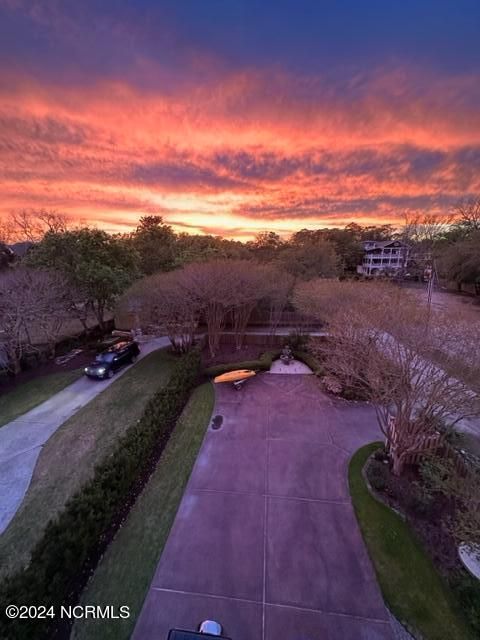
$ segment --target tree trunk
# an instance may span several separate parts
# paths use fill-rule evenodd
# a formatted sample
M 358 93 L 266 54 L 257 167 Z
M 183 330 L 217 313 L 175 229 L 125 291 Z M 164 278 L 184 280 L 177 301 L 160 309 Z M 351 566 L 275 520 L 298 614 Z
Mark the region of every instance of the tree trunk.
M 11 373 L 14 376 L 18 375 L 21 371 L 21 366 L 20 359 L 15 349 L 8 351 L 8 369 Z
M 105 305 L 101 302 L 97 300 L 97 304 L 93 303 L 93 305 L 95 313 L 98 323 L 98 325 L 102 332 L 103 332 L 105 328 L 104 313 L 104 309 Z
M 402 474 L 404 467 L 404 462 L 401 456 L 401 455 L 392 452 L 392 471 L 393 475 L 398 476 Z

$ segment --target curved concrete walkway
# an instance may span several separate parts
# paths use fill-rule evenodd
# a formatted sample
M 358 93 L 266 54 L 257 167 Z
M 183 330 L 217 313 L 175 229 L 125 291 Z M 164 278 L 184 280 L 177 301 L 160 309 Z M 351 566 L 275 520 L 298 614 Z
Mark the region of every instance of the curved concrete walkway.
M 209 427 L 133 635 L 134 640 L 166 638 L 171 627 L 194 629 L 203 618 L 219 619 L 226 635 L 234 640 L 389 640 L 393 637 L 388 616 L 350 502 L 347 480 L 347 468 L 350 455 L 363 444 L 380 437 L 373 410 L 368 406 L 334 401 L 320 392 L 315 376 L 262 374 L 253 379 L 239 392 L 226 385 L 216 385 L 216 403 L 214 414 L 224 416 L 220 430 Z
M 297 374 L 305 374 L 305 375 L 314 373 L 307 365 L 300 361 L 294 359 L 288 364 L 283 363 L 280 359 L 278 359 L 272 362 L 269 373 L 274 374 L 284 374 L 288 375 Z
M 97 381 L 83 377 L 61 391 L 48 400 L 4 426 L 0 428 L 0 534 L 6 529 L 21 504 L 30 483 L 36 463 L 42 447 L 62 424 L 130 368 L 125 366 L 110 380 Z M 153 351 L 169 345 L 169 338 L 158 338 L 142 345 L 139 360 Z

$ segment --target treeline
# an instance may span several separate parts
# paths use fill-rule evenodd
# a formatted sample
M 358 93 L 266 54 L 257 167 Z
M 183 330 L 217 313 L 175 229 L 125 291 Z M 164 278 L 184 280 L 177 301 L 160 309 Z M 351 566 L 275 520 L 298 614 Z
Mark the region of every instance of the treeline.
M 120 297 L 135 284 L 130 300 L 139 299 L 137 306 L 150 323 L 166 326 L 177 349 L 188 340 L 199 313 L 210 327 L 209 338 L 212 354 L 216 349 L 216 336 L 229 312 L 237 335 L 237 345 L 241 342 L 242 328 L 253 307 L 261 300 L 271 307 L 273 324 L 280 300 L 285 300 L 283 293 L 274 300 L 277 291 L 283 284 L 315 278 L 354 277 L 363 255 L 362 241 L 400 239 L 410 246 L 410 257 L 405 274 L 421 279 L 427 267 L 433 268 L 440 277 L 456 283 L 460 290 L 464 284 L 476 286 L 480 294 L 480 199 L 461 202 L 453 216 L 418 216 L 408 219 L 396 230 L 391 225 L 365 226 L 351 223 L 342 229 L 299 230 L 286 239 L 271 231 L 261 233 L 252 241 L 244 243 L 219 237 L 178 234 L 158 216 L 142 216 L 136 229 L 128 234 L 110 234 L 95 228 L 84 227 L 70 228 L 65 217 L 55 212 L 41 211 L 23 211 L 15 213 L 0 234 L 0 298 L 0 364 L 14 374 L 19 372 L 22 360 L 40 341 L 52 355 L 64 324 L 73 317 L 88 330 L 88 318 L 93 316 L 101 330 Z M 22 238 L 23 257 L 18 258 L 5 241 Z M 181 309 L 179 291 L 184 291 L 189 307 L 197 305 L 194 310 Z M 202 287 L 216 297 L 217 303 L 200 294 Z M 159 274 L 176 274 L 169 277 L 158 278 Z
M 63 216 L 56 213 L 22 211 L 13 217 L 11 223 L 15 225 L 15 236 L 22 238 L 23 257 L 15 259 L 10 247 L 3 243 L 0 283 L 0 364 L 14 375 L 20 372 L 23 360 L 30 354 L 38 351 L 38 344 L 46 345 L 51 356 L 66 323 L 75 318 L 88 332 L 88 320 L 93 316 L 101 330 L 119 298 L 135 283 L 131 299 L 143 292 L 139 307 L 143 320 L 149 314 L 148 323 L 162 326 L 172 338 L 172 343 L 180 350 L 186 345 L 200 316 L 208 324 L 210 350 L 216 352 L 218 335 L 228 313 L 232 316 L 238 345 L 252 309 L 259 300 L 265 300 L 269 306 L 272 325 L 285 304 L 293 278 L 334 277 L 354 271 L 361 256 L 361 238 L 366 237 L 383 237 L 389 232 L 386 227 L 363 228 L 353 224 L 342 230 L 301 231 L 286 240 L 271 232 L 260 234 L 253 242 L 243 243 L 218 237 L 177 234 L 158 216 L 143 217 L 133 233 L 112 235 L 98 229 L 85 227 L 70 228 Z
M 407 216 L 403 226 L 397 235 L 403 239 L 410 247 L 410 258 L 408 267 L 411 274 L 422 276 L 426 268 L 432 269 L 435 277 L 448 283 L 455 283 L 459 291 L 465 284 L 475 288 L 475 292 L 480 295 L 480 197 L 462 200 L 456 207 L 453 213 L 443 216 L 439 215 Z
M 302 277 L 306 277 L 354 272 L 362 254 L 361 240 L 370 239 L 381 240 L 391 238 L 395 231 L 391 225 L 362 226 L 352 222 L 344 228 L 312 230 L 302 229 L 286 240 L 274 232 L 262 232 L 252 241 L 242 242 L 209 235 L 178 234 L 157 215 L 141 217 L 137 227 L 132 233 L 111 235 L 107 236 L 130 251 L 130 257 L 135 263 L 136 270 L 143 275 L 149 275 L 161 271 L 169 271 L 189 263 L 217 259 L 253 259 L 263 263 L 273 261 L 280 264 L 289 272 Z M 28 247 L 35 250 L 39 262 L 38 249 L 42 244 L 41 263 L 59 261 L 54 255 L 62 248 L 61 254 L 71 253 L 76 240 L 86 249 L 85 244 L 87 238 L 90 244 L 107 243 L 106 234 L 86 227 L 72 229 L 63 215 L 53 211 L 37 210 L 24 210 L 12 214 L 0 230 L 0 267 L 4 267 L 15 260 L 15 255 L 7 245 L 19 240 L 23 251 Z

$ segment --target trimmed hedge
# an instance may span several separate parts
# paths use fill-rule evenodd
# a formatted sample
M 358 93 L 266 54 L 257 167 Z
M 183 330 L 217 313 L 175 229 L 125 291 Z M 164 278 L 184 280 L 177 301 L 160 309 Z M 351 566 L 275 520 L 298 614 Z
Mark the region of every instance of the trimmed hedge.
M 316 376 L 322 376 L 326 374 L 321 364 L 315 356 L 310 353 L 302 351 L 294 351 L 294 355 L 296 359 L 300 360 L 310 368 Z
M 266 371 L 270 369 L 273 360 L 279 357 L 281 350 L 265 351 L 257 360 L 244 361 L 215 365 L 204 370 L 204 374 L 210 377 L 215 377 L 231 371 L 234 371 L 238 369 L 250 369 Z
M 54 606 L 56 619 L 37 620 L 0 618 L 0 638 L 25 640 L 31 638 L 37 640 L 48 637 L 59 620 L 58 613 L 61 605 L 74 604 L 91 568 L 116 530 L 155 462 L 156 456 L 166 442 L 190 394 L 199 372 L 200 358 L 198 351 L 192 351 L 181 358 L 176 365 L 169 381 L 148 403 L 141 419 L 129 428 L 120 439 L 116 448 L 95 470 L 93 478 L 71 498 L 59 516 L 48 524 L 42 538 L 33 550 L 29 566 L 6 580 L 0 589 L 0 602 L 18 605 Z
M 215 377 L 231 371 L 239 369 L 250 369 L 264 371 L 268 371 L 274 360 L 279 358 L 281 353 L 280 349 L 276 350 L 266 351 L 256 360 L 245 361 L 230 363 L 216 365 L 205 369 L 203 373 L 209 377 Z M 320 363 L 312 354 L 302 351 L 293 351 L 294 357 L 309 366 L 315 375 L 319 376 L 323 375 L 323 370 Z

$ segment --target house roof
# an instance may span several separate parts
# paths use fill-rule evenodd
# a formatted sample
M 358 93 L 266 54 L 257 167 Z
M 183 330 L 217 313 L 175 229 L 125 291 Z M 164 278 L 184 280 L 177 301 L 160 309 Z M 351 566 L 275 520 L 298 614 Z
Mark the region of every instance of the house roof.
M 372 245 L 368 249 L 380 248 L 393 247 L 407 247 L 407 244 L 399 240 L 389 240 L 381 241 L 371 240 L 367 240 L 362 242 L 365 249 L 368 245 Z
M 33 242 L 27 241 L 22 241 L 24 242 L 19 242 L 12 244 L 9 248 L 19 257 L 23 257 L 27 252 L 34 244 Z

